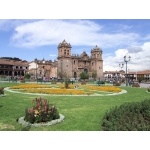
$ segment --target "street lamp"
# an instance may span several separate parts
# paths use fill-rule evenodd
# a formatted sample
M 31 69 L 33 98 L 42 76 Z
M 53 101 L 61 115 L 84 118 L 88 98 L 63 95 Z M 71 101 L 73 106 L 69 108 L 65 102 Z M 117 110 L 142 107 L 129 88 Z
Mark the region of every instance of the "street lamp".
M 44 65 L 43 68 L 43 75 L 45 78 L 45 64 L 46 62 L 43 57 L 43 61 L 42 61 Z
M 34 61 L 36 64 L 36 82 L 37 80 L 37 59 L 34 60 Z
M 119 64 L 119 67 L 122 69 L 124 66 L 123 62 L 122 64 Z
M 126 79 L 126 86 L 128 86 L 127 79 L 127 63 L 130 61 L 131 57 L 129 55 L 128 59 L 125 55 L 124 57 L 124 61 L 126 64 L 126 77 L 125 75 Z
M 121 71 L 124 66 L 123 62 L 122 64 L 119 64 L 119 66 L 121 69 Z M 121 75 L 120 78 L 122 77 Z M 120 71 L 119 70 L 119 72 L 120 72 Z

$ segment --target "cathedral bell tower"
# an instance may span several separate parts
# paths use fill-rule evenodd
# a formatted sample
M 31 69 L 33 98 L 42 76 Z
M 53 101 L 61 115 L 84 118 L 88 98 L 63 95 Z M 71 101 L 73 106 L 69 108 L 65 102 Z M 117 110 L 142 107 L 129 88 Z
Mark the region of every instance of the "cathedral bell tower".
M 69 42 L 68 44 L 64 39 L 62 43 L 59 43 L 58 48 L 58 71 L 57 71 L 58 73 L 58 77 L 61 78 L 63 77 L 59 74 L 65 75 L 63 74 L 66 74 L 69 79 L 72 75 L 72 68 L 71 53 L 71 48 L 72 48 Z
M 102 79 L 103 77 L 103 66 L 102 53 L 102 49 L 100 48 L 96 45 L 91 51 L 91 63 L 92 69 L 97 71 L 97 77 L 98 79 Z

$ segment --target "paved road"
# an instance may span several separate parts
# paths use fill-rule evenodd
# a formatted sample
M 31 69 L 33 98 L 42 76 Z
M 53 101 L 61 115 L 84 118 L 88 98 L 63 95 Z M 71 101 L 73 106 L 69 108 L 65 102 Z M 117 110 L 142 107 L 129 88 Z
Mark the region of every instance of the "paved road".
M 140 87 L 145 88 L 146 88 L 150 87 L 150 83 L 140 83 Z M 122 86 L 127 86 L 124 84 L 122 84 Z
M 149 84 L 141 83 L 140 82 L 140 87 L 142 87 L 146 88 L 150 87 L 150 82 Z

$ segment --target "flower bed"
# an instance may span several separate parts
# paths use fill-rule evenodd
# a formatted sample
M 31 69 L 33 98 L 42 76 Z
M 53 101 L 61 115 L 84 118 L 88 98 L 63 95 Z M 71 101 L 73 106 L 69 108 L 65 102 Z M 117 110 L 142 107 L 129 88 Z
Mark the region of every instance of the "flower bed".
M 121 92 L 121 89 L 113 86 L 87 86 L 86 88 L 90 90 L 104 91 L 109 92 Z
M 119 88 L 114 86 L 101 86 L 83 85 L 77 86 L 72 84 L 66 89 L 64 85 L 65 84 L 60 84 L 56 86 L 50 85 L 52 86 L 48 85 L 32 84 L 23 84 L 25 85 L 13 86 L 9 88 L 11 89 L 18 90 L 22 90 L 22 92 L 31 93 L 49 94 L 56 95 L 82 95 L 101 94 L 98 92 L 103 92 L 118 93 L 122 91 L 123 90 Z
M 82 90 L 70 89 L 26 89 L 23 91 L 31 93 L 35 93 L 50 94 L 55 94 L 58 95 L 56 94 L 61 95 L 81 95 L 86 94 L 86 92 Z
M 37 98 L 32 101 L 33 105 L 33 106 L 34 107 L 25 109 L 25 115 L 24 117 L 20 117 L 18 120 L 18 122 L 24 126 L 35 126 L 37 127 L 43 125 L 50 125 L 58 123 L 64 119 L 64 116 L 59 114 L 58 109 L 53 105 L 49 104 L 49 101 L 40 97 L 41 98 Z M 61 115 L 61 119 L 60 117 Z
M 21 84 L 23 85 L 13 86 L 9 88 L 12 89 L 24 89 L 37 88 L 52 88 L 50 86 L 46 85 L 32 84 Z
M 48 122 L 42 123 L 35 123 L 33 124 L 24 120 L 24 117 L 20 117 L 18 120 L 18 123 L 25 127 L 30 126 L 37 127 L 44 126 L 48 126 L 53 125 L 59 123 L 63 121 L 65 117 L 61 114 L 59 114 L 60 118 L 58 119 L 53 120 Z

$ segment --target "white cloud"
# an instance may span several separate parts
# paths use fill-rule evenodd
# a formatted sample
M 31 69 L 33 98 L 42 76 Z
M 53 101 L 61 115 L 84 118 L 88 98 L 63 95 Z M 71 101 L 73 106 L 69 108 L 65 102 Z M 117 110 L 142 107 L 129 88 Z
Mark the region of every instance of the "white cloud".
M 109 71 L 109 70 L 113 71 L 116 70 L 120 70 L 119 63 L 123 63 L 125 64 L 123 56 L 124 58 L 125 54 L 127 56 L 131 56 L 131 60 L 127 63 L 127 68 L 129 71 L 144 70 L 150 70 L 150 52 L 149 54 L 150 48 L 150 42 L 147 42 L 145 43 L 137 48 L 138 47 L 134 47 L 132 50 L 124 49 L 119 49 L 115 51 L 115 56 L 104 57 L 103 59 L 104 61 L 104 71 Z M 124 65 L 123 71 L 124 70 L 126 69 L 126 65 Z
M 32 20 L 24 19 L 26 20 L 22 19 L 16 19 L 18 20 L 12 19 L 0 19 L 0 30 L 7 31 L 8 31 L 17 27 L 18 26 L 22 25 L 22 24 L 36 21 L 38 20 Z
M 131 46 L 133 47 L 129 47 L 128 50 L 130 53 L 135 53 L 142 52 L 142 50 L 143 52 L 142 47 L 138 46 Z
M 92 21 L 82 20 L 41 20 L 33 22 L 32 22 L 21 24 L 23 25 L 18 25 L 15 29 L 14 35 L 12 36 L 12 40 L 13 44 L 14 44 L 21 47 L 33 47 L 47 45 L 56 45 L 64 39 L 72 45 L 86 45 L 93 46 L 98 45 L 102 47 L 114 47 L 120 45 L 125 45 L 136 44 L 136 42 L 139 38 L 139 35 L 135 33 L 115 33 L 111 34 L 103 32 L 103 26 L 100 25 Z

